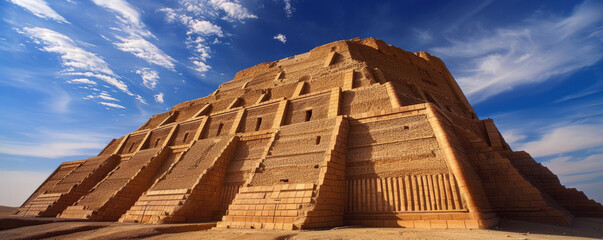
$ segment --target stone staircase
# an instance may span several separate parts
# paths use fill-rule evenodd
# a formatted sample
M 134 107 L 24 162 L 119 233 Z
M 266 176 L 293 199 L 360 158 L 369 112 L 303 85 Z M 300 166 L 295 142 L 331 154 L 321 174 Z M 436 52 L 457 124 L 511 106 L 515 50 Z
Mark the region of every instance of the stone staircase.
M 484 190 L 492 208 L 499 216 L 508 218 L 569 226 L 573 220 L 573 216 L 568 212 L 562 208 L 549 196 L 540 192 L 538 188 L 520 174 L 514 167 L 509 159 L 501 155 L 499 151 L 494 149 L 482 138 L 477 135 L 472 131 L 455 126 L 455 131 L 463 140 L 467 156 L 471 165 L 479 177 Z

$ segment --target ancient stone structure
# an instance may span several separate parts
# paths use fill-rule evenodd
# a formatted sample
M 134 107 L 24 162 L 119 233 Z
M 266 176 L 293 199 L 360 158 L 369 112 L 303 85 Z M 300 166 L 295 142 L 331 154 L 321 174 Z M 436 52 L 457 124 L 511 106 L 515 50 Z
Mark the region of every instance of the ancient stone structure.
M 209 96 L 176 105 L 168 112 L 155 115 L 137 130 L 109 143 L 96 158 L 63 163 L 14 214 L 25 216 L 49 216 L 125 222 L 168 223 L 203 221 L 219 221 L 217 227 L 232 228 L 302 229 L 345 225 L 394 226 L 421 228 L 485 228 L 496 224 L 499 217 L 566 225 L 570 225 L 574 216 L 603 216 L 603 207 L 575 189 L 564 188 L 554 174 L 531 158 L 526 152 L 515 152 L 510 149 L 491 119 L 479 120 L 459 87 L 441 60 L 425 52 L 411 53 L 371 38 L 335 42 L 318 47 L 307 53 L 269 63 L 263 63 L 237 73 L 234 79 L 223 84 Z

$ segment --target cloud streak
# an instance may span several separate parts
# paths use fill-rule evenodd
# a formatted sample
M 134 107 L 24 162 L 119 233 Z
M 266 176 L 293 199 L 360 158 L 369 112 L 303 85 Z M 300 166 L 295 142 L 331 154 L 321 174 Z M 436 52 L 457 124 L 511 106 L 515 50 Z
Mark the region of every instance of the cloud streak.
M 11 0 L 12 3 L 19 6 L 24 8 L 29 11 L 36 16 L 41 18 L 54 20 L 61 23 L 69 23 L 67 20 L 51 8 L 46 1 L 42 0 Z
M 598 146 L 603 146 L 603 125 L 585 124 L 578 124 L 566 126 L 558 127 L 543 135 L 541 139 L 525 143 L 524 145 L 520 147 L 536 157 L 540 157 L 586 149 Z
M 125 107 L 121 105 L 115 103 L 105 102 L 99 102 L 99 104 L 106 106 L 110 108 L 125 109 Z
M 130 53 L 152 64 L 164 67 L 168 69 L 174 69 L 175 65 L 174 64 L 176 61 L 153 44 L 141 37 L 137 35 L 132 35 L 128 37 L 123 37 L 115 36 L 121 41 L 114 44 L 119 50 Z
M 92 0 L 97 5 L 103 7 L 115 13 L 120 28 L 113 28 L 120 34 L 115 34 L 115 40 L 111 40 L 116 48 L 122 51 L 133 54 L 133 55 L 142 59 L 151 64 L 154 64 L 174 71 L 176 60 L 171 57 L 145 38 L 156 38 L 146 27 L 140 17 L 140 13 L 134 7 L 124 0 Z
M 62 34 L 46 28 L 34 27 L 33 28 L 25 27 L 17 31 L 32 39 L 37 43 L 43 46 L 40 50 L 48 52 L 59 54 L 61 59 L 61 64 L 66 68 L 64 74 L 68 75 L 92 77 L 99 79 L 131 96 L 134 95 L 130 91 L 125 83 L 117 79 L 117 75 L 110 69 L 108 65 L 103 59 L 92 53 L 87 51 L 80 47 L 70 38 Z
M 600 27 L 603 23 L 603 4 L 599 2 L 592 2 L 588 1 L 576 7 L 570 15 L 564 18 L 534 19 L 527 19 L 520 25 L 495 29 L 490 32 L 479 32 L 465 40 L 452 38 L 450 46 L 431 49 L 437 54 L 452 58 L 459 62 L 467 62 L 457 74 L 457 79 L 463 89 L 470 99 L 476 102 L 482 101 L 492 96 L 524 84 L 543 82 L 560 75 L 572 72 L 597 63 L 603 56 L 603 31 Z

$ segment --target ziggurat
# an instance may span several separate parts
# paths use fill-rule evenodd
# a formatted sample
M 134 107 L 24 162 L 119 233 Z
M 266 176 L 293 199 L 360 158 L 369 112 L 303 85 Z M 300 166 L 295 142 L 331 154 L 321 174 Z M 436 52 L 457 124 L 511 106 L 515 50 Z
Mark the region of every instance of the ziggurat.
M 168 112 L 155 115 L 135 131 L 110 142 L 97 157 L 62 163 L 14 214 L 19 215 L 146 223 L 170 223 L 216 221 L 219 228 L 305 229 L 346 225 L 395 226 L 414 228 L 486 228 L 496 225 L 499 217 L 555 224 L 570 225 L 574 216 L 603 217 L 603 207 L 575 189 L 564 188 L 554 174 L 531 158 L 529 153 L 512 151 L 499 132 L 491 119 L 479 120 L 463 93 L 441 60 L 425 52 L 411 53 L 384 43 L 380 40 L 369 38 L 333 42 L 313 49 L 309 52 L 273 62 L 261 64 L 238 72 L 233 80 L 224 83 L 209 96 L 176 105 Z

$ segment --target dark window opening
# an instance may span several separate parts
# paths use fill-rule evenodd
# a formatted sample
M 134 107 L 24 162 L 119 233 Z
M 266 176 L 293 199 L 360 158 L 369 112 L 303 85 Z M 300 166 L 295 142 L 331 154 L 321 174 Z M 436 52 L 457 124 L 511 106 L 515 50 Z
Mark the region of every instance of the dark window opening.
M 262 118 L 257 118 L 256 122 L 255 131 L 261 130 L 260 129 L 262 122 Z
M 158 138 L 155 142 L 154 147 L 157 147 L 161 139 L 162 138 Z
M 409 128 L 409 126 L 404 126 L 404 130 L 408 130 Z
M 288 180 L 290 179 L 280 179 L 280 182 L 285 182 L 285 183 L 290 181 Z
M 305 117 L 305 121 L 310 121 L 312 116 L 312 110 L 307 110 L 306 113 Z
M 185 143 L 186 142 L 189 135 L 189 132 L 186 132 L 183 138 L 182 142 Z
M 317 146 L 318 145 L 319 145 L 321 141 L 321 136 L 317 136 L 315 141 Z
M 221 133 L 222 129 L 224 125 L 223 123 L 220 123 L 218 127 L 216 136 L 219 136 Z

